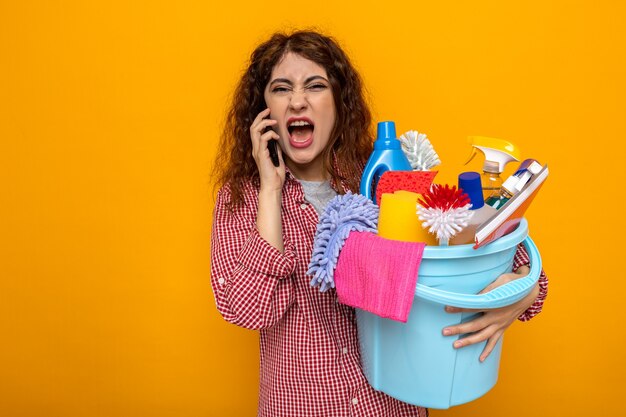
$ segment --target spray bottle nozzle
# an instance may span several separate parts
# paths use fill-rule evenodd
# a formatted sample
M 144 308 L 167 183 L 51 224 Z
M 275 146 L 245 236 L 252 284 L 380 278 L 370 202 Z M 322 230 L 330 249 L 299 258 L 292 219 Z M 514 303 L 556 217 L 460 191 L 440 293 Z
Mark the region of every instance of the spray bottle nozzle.
M 476 148 L 474 147 L 472 147 L 470 156 L 468 160 L 463 164 L 466 165 L 477 155 Z
M 498 162 L 485 160 L 483 166 L 483 171 L 491 173 L 500 173 L 500 166 Z
M 506 164 L 512 161 L 519 161 L 521 157 L 521 152 L 514 144 L 508 141 L 501 139 L 479 136 L 471 136 L 467 139 L 472 147 L 472 153 L 466 164 L 470 162 L 475 156 L 477 152 L 475 151 L 480 150 L 485 156 L 485 162 L 498 163 L 497 172 L 499 173 L 503 171 Z M 486 163 L 484 168 L 487 168 Z

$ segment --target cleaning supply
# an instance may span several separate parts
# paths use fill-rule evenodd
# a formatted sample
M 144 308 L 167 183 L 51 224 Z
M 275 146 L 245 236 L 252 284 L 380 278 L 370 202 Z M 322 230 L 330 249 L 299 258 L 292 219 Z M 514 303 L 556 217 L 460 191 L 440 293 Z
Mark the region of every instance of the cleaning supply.
M 494 161 L 485 161 L 483 165 L 483 172 L 480 177 L 482 186 L 483 199 L 488 198 L 492 194 L 499 191 L 502 186 L 503 181 L 500 175 L 499 168 L 499 163 Z
M 410 192 L 421 194 L 429 190 L 437 171 L 386 171 L 381 176 L 376 187 L 376 204 L 380 205 L 381 197 L 383 193 L 393 193 L 399 190 L 412 191 Z
M 538 173 L 541 169 L 542 167 L 540 163 L 536 160 L 531 158 L 528 158 L 521 162 L 517 170 L 513 175 L 518 176 L 525 171 L 530 171 L 533 175 Z
M 495 209 L 499 209 L 514 195 L 519 191 L 516 186 L 521 178 L 511 175 L 504 183 L 500 190 L 496 193 L 494 193 L 485 200 L 485 204 L 489 205 Z
M 312 256 L 307 274 L 313 276 L 310 285 L 315 286 L 320 286 L 320 291 L 324 292 L 335 287 L 334 274 L 338 256 L 350 232 L 354 230 L 376 232 L 379 212 L 379 207 L 365 197 L 359 194 L 353 194 L 349 191 L 344 195 L 339 195 L 335 197 L 328 203 L 319 219 L 315 236 Z
M 440 409 L 469 402 L 487 393 L 497 382 L 501 355 L 506 355 L 502 350 L 505 337 L 500 339 L 484 362 L 478 361 L 487 344 L 487 340 L 458 349 L 453 348 L 453 341 L 466 335 L 442 336 L 442 328 L 467 322 L 484 310 L 498 308 L 515 303 L 530 293 L 535 286 L 541 271 L 541 258 L 531 239 L 527 237 L 528 225 L 524 218 L 518 228 L 512 233 L 476 250 L 469 245 L 444 247 L 424 247 L 414 301 L 406 324 L 384 319 L 361 310 L 356 309 L 359 343 L 364 375 L 373 388 L 406 403 Z M 523 240 L 529 255 L 531 271 L 526 277 L 514 280 L 487 293 L 477 294 L 503 273 L 510 272 L 518 245 Z M 462 313 L 449 313 L 443 308 L 447 305 L 473 309 Z M 508 380 L 512 375 L 503 375 Z
M 391 121 L 379 122 L 377 128 L 377 138 L 374 144 L 374 149 L 368 160 L 362 175 L 360 186 L 360 193 L 373 201 L 376 195 L 376 186 L 381 175 L 387 171 L 411 171 L 412 167 L 403 151 L 402 152 L 401 143 L 396 137 L 395 123 Z
M 454 186 L 450 187 L 446 185 L 433 184 L 430 190 L 422 196 L 423 198 L 418 200 L 418 208 L 417 212 L 419 219 L 423 221 L 423 227 L 428 229 L 430 233 L 436 234 L 440 246 L 447 246 L 450 239 L 468 225 L 469 220 L 473 214 L 469 209 L 470 205 L 470 201 L 468 195 L 459 190 Z
M 471 136 L 467 139 L 472 147 L 472 153 L 466 164 L 470 162 L 476 155 L 477 151 L 481 151 L 485 157 L 485 161 L 483 167 L 483 175 L 481 178 L 483 189 L 483 195 L 485 199 L 490 196 L 493 192 L 499 190 L 502 184 L 500 175 L 504 170 L 506 164 L 512 161 L 519 161 L 521 157 L 521 151 L 512 143 L 502 139 L 479 136 Z
M 413 302 L 420 263 L 425 244 L 420 242 L 406 242 L 398 240 L 385 239 L 370 232 L 360 232 L 352 231 L 349 236 L 340 254 L 335 272 L 335 277 L 337 296 L 340 303 L 361 309 L 375 314 L 380 317 L 406 323 Z
M 532 176 L 531 178 L 520 191 L 515 193 L 502 207 L 498 209 L 496 214 L 478 227 L 475 234 L 475 243 L 474 248 L 478 250 L 484 246 L 488 247 L 497 240 L 514 231 L 523 220 L 525 214 L 547 178 L 549 174 L 548 166 L 544 165 L 540 172 Z
M 421 195 L 409 191 L 399 190 L 394 193 L 384 193 L 381 198 L 378 222 L 378 235 L 384 238 L 414 242 L 424 242 L 428 245 L 438 245 L 436 237 L 423 228 L 416 213 L 416 207 L 418 199 Z
M 539 173 L 543 167 L 536 160 L 532 159 L 527 159 L 521 163 L 519 168 L 513 175 L 519 178 L 518 182 L 515 186 L 516 191 L 519 192 L 526 185 L 533 175 L 535 175 Z
M 485 204 L 482 191 L 480 174 L 477 172 L 464 172 L 458 175 L 458 188 L 468 195 L 471 203 L 470 211 L 474 212 L 466 227 L 450 239 L 450 245 L 457 245 L 475 243 L 475 233 L 478 226 L 495 214 L 497 210 L 490 206 Z
M 427 171 L 440 164 L 441 162 L 438 155 L 425 134 L 412 130 L 401 135 L 399 139 L 402 145 L 402 148 L 410 163 L 413 169 L 417 171 Z

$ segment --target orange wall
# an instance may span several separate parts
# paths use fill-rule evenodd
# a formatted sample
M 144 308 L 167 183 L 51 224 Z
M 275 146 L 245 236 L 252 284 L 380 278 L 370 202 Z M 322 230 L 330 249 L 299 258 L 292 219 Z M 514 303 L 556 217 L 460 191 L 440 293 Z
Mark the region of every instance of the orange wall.
M 230 2 L 2 1 L 0 9 L 0 416 L 238 416 L 255 414 L 257 383 L 257 334 L 225 323 L 215 309 L 209 285 L 209 240 L 212 206 L 209 172 L 229 95 L 254 45 L 276 29 L 314 26 L 336 36 L 353 58 L 369 89 L 376 120 L 395 119 L 399 132 L 414 129 L 427 133 L 443 159 L 439 180 L 452 182 L 469 152 L 465 136 L 479 134 L 507 138 L 520 146 L 525 156 L 549 163 L 552 174 L 528 214 L 532 236 L 540 247 L 551 282 L 549 301 L 543 314 L 528 325 L 516 324 L 507 333 L 499 383 L 488 395 L 468 405 L 431 413 L 435 416 L 544 416 L 615 415 L 624 410 L 624 335 L 620 308 L 625 290 L 621 244 L 624 233 L 622 199 L 626 108 L 624 2 L 559 0 L 436 2 L 356 2 L 320 1 L 307 4 L 278 0 L 229 6 Z M 478 160 L 468 168 L 480 169 Z

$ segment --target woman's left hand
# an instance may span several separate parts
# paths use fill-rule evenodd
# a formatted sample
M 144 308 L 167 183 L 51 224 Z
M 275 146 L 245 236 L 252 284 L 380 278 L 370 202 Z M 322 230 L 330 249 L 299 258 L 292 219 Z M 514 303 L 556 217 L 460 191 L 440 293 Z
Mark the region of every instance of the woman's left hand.
M 470 321 L 456 325 L 447 327 L 443 329 L 443 335 L 448 336 L 462 334 L 470 334 L 467 336 L 459 339 L 454 342 L 453 347 L 458 348 L 482 342 L 486 340 L 488 341 L 479 358 L 481 362 L 485 360 L 494 348 L 506 329 L 525 311 L 532 305 L 539 293 L 539 287 L 537 284 L 530 293 L 521 300 L 513 304 L 501 308 L 485 310 L 464 309 L 450 306 L 446 306 L 445 310 L 450 313 L 471 312 L 481 312 L 482 314 L 476 318 Z M 502 274 L 492 283 L 480 292 L 482 294 L 516 279 L 526 276 L 529 272 L 528 266 L 522 266 L 515 272 Z

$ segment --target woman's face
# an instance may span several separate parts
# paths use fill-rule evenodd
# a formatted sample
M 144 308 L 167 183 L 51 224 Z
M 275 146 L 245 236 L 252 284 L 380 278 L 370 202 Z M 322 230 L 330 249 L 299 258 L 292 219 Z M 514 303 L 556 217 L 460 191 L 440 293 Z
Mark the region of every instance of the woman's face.
M 294 53 L 288 52 L 274 68 L 264 92 L 265 101 L 270 110 L 269 118 L 278 121 L 273 128 L 280 137 L 279 141 L 286 164 L 298 179 L 320 181 L 327 178 L 327 173 L 323 169 L 321 154 L 327 145 L 335 123 L 336 113 L 331 86 L 325 69 L 314 62 Z

